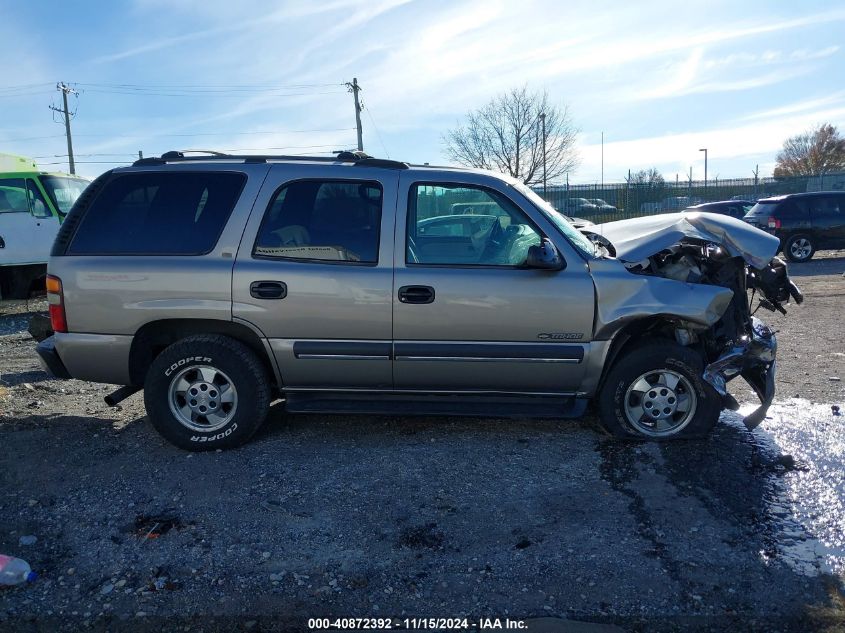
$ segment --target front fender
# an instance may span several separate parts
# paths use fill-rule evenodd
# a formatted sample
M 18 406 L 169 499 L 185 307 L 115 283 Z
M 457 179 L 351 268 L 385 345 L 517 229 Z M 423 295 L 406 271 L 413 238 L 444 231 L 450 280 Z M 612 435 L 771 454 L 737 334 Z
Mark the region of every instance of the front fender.
M 609 339 L 626 324 L 632 321 L 654 316 L 674 318 L 707 328 L 713 326 L 726 311 L 734 295 L 732 290 L 720 286 L 693 284 L 660 277 L 632 274 L 617 260 L 593 260 L 590 265 L 596 292 L 596 307 L 593 339 L 604 340 Z

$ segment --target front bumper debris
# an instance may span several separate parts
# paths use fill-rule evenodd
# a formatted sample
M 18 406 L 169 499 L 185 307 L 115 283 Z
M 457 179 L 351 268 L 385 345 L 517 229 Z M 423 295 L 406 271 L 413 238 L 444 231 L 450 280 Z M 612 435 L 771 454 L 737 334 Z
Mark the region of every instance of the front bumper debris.
M 761 406 L 744 418 L 743 422 L 750 431 L 755 428 L 765 419 L 766 413 L 774 398 L 777 342 L 773 331 L 760 320 L 752 316 L 752 327 L 751 336 L 744 336 L 736 341 L 733 346 L 705 368 L 703 378 L 723 397 L 728 396 L 726 386 L 729 381 L 738 376 L 742 376 L 754 390 L 761 402 Z

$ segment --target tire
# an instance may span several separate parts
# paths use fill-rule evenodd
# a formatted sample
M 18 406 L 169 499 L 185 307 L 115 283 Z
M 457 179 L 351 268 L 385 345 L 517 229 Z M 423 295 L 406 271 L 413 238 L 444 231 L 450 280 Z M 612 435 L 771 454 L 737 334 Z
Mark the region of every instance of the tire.
M 204 451 L 237 447 L 247 442 L 262 425 L 267 415 L 270 401 L 270 387 L 267 374 L 260 360 L 252 350 L 236 340 L 220 335 L 196 335 L 181 340 L 171 345 L 158 355 L 149 368 L 144 385 L 144 400 L 149 419 L 158 432 L 174 445 L 189 451 Z
M 657 339 L 639 345 L 623 356 L 610 370 L 597 396 L 597 407 L 601 424 L 611 434 L 622 439 L 655 440 L 659 441 L 705 437 L 715 425 L 721 410 L 721 399 L 716 391 L 702 379 L 704 363 L 697 353 L 690 349 L 671 342 Z
M 816 246 L 813 238 L 807 234 L 797 234 L 789 237 L 784 244 L 783 253 L 790 262 L 801 263 L 808 261 L 812 258 L 816 250 Z

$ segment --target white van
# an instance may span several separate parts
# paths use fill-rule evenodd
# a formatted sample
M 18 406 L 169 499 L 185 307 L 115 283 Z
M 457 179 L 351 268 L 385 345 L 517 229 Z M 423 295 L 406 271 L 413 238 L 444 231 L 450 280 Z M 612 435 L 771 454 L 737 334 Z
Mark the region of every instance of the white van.
M 46 264 L 53 241 L 61 223 L 75 201 L 88 185 L 88 180 L 60 173 L 50 173 L 39 171 L 36 163 L 26 158 L 0 153 L 0 298 L 25 298 L 46 273 Z

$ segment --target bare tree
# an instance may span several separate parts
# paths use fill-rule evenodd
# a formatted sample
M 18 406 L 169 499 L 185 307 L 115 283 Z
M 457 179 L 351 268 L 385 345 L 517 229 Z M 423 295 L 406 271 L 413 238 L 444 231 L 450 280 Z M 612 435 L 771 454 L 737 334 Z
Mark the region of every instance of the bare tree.
M 447 154 L 456 162 L 468 166 L 500 171 L 529 184 L 541 183 L 543 176 L 543 139 L 541 114 L 545 114 L 545 152 L 546 176 L 549 181 L 575 169 L 579 161 L 574 146 L 578 130 L 573 125 L 566 105 L 559 106 L 551 105 L 546 92 L 529 93 L 526 86 L 499 95 L 482 108 L 469 113 L 464 124 L 448 132 L 444 137 Z
M 814 129 L 789 138 L 785 141 L 782 150 L 777 154 L 774 172 L 774 177 L 803 176 L 816 175 L 845 170 L 845 140 L 834 125 L 828 124 L 822 124 Z
M 629 185 L 646 186 L 653 188 L 660 188 L 664 186 L 665 182 L 664 178 L 657 168 L 653 167 L 646 170 L 641 170 L 632 174 L 629 181 Z

